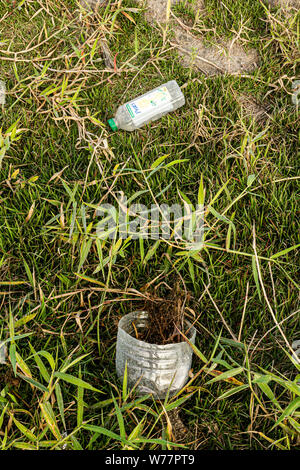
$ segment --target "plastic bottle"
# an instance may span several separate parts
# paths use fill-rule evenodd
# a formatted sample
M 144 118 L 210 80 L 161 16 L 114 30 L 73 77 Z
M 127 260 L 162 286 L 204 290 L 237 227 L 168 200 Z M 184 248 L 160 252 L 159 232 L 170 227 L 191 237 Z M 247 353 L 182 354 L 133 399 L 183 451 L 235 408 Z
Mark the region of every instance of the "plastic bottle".
M 158 120 L 159 119 L 166 114 L 177 109 L 185 104 L 185 98 L 179 86 L 175 80 L 172 80 L 118 107 L 115 118 L 107 120 L 111 128 L 114 131 L 121 129 L 128 131 L 133 131 L 152 121 Z
M 144 311 L 136 311 L 123 316 L 119 322 L 118 329 L 116 349 L 116 369 L 118 377 L 123 381 L 126 366 L 127 364 L 127 384 L 130 389 L 134 387 L 138 396 L 140 396 L 150 393 L 155 398 L 165 399 L 167 393 L 171 397 L 180 391 L 187 381 L 192 362 L 193 350 L 190 344 L 195 344 L 196 330 L 187 320 L 186 325 L 188 330 L 187 334 L 189 342 L 183 340 L 179 343 L 172 343 L 163 345 L 151 344 L 136 338 L 135 331 L 141 331 L 147 324 L 148 313 Z

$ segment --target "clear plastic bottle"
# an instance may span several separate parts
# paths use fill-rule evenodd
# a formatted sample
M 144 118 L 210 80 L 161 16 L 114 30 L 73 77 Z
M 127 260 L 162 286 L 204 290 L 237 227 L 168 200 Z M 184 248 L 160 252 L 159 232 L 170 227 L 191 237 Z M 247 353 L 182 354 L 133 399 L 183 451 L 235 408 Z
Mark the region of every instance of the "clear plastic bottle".
M 126 366 L 127 364 L 127 383 L 129 388 L 135 387 L 138 397 L 150 393 L 156 398 L 164 399 L 168 393 L 170 397 L 178 393 L 187 382 L 192 362 L 193 350 L 191 345 L 195 344 L 196 330 L 190 322 L 186 321 L 187 332 L 186 332 L 189 342 L 183 340 L 179 343 L 174 343 L 163 345 L 151 344 L 136 338 L 135 331 L 140 331 L 144 329 L 147 324 L 148 313 L 144 311 L 136 311 L 123 316 L 119 322 L 118 329 L 116 349 L 116 369 L 118 377 L 123 381 Z
M 152 121 L 158 120 L 159 119 L 166 114 L 177 109 L 185 104 L 185 98 L 179 86 L 175 80 L 172 80 L 118 107 L 115 118 L 107 120 L 111 128 L 114 131 L 121 129 L 128 131 L 133 131 Z

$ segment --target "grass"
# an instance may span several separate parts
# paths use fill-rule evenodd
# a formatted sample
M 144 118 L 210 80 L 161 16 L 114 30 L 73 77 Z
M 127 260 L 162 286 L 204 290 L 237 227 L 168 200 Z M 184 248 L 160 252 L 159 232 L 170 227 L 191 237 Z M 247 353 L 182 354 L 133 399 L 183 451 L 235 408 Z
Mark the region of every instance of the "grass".
M 2 449 L 179 449 L 181 445 L 191 449 L 299 449 L 299 367 L 292 362 L 290 344 L 299 337 L 299 228 L 297 209 L 299 185 L 298 110 L 291 102 L 292 81 L 299 76 L 299 16 L 265 8 L 261 1 L 225 1 L 215 17 L 216 1 L 206 0 L 208 16 L 196 22 L 193 33 L 203 35 L 210 42 L 220 37 L 235 38 L 243 16 L 242 44 L 259 50 L 260 64 L 253 74 L 206 76 L 181 66 L 176 52 L 163 37 L 162 31 L 146 23 L 142 10 L 132 1 L 109 2 L 95 18 L 80 11 L 76 1 L 21 1 L 9 8 L 0 0 L 0 44 L 1 78 L 7 82 L 8 96 L 1 115 L 0 156 L 0 339 L 7 344 L 9 356 L 6 365 L 0 365 L 0 439 Z M 145 295 L 162 281 L 171 287 L 182 278 L 191 298 L 190 316 L 198 330 L 191 379 L 179 395 L 160 404 L 147 397 L 140 398 L 117 380 L 114 362 L 118 319 L 142 303 Z M 183 197 L 195 204 L 205 191 L 207 235 L 203 249 L 191 255 L 182 244 L 131 240 L 97 240 L 95 207 L 101 202 L 112 202 L 120 190 L 129 198 L 141 190 L 136 202 L 148 204 L 156 196 L 160 202 L 180 203 Z M 110 133 L 105 121 L 113 115 L 118 105 L 174 77 L 183 88 L 187 106 L 133 133 Z M 270 119 L 256 120 L 247 114 L 238 101 L 242 94 L 268 106 Z M 176 407 L 191 436 L 185 441 L 176 435 L 176 423 L 167 418 Z M 100 43 L 107 40 L 115 64 L 113 69 L 104 66 Z M 185 10 L 179 5 L 173 10 L 176 15 Z

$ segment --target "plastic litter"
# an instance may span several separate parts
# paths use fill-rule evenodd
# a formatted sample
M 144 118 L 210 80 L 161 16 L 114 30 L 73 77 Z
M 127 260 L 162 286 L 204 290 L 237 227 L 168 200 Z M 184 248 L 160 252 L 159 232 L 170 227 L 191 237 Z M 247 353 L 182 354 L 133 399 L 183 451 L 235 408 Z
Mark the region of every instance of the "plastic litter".
M 7 350 L 6 345 L 1 342 L 0 343 L 0 364 L 2 364 L 2 365 L 6 364 L 6 360 Z
M 299 364 L 300 366 L 300 340 L 294 340 L 292 344 L 292 349 L 294 350 L 294 354 L 293 354 L 292 358 L 295 364 Z M 297 385 L 300 385 L 300 381 L 299 382 L 298 380 Z
M 62 437 L 63 439 L 67 437 L 68 435 L 68 433 L 67 432 L 63 432 L 62 435 Z M 67 443 L 64 443 L 62 446 L 62 450 L 67 450 Z
M 128 131 L 133 131 L 152 121 L 157 120 L 168 113 L 174 111 L 185 104 L 185 98 L 179 86 L 175 80 L 172 80 L 120 106 L 119 107 L 114 118 L 108 120 L 109 125 L 113 131 L 120 129 Z
M 292 344 L 292 349 L 295 351 L 293 357 L 295 361 L 299 364 L 300 364 L 300 340 L 294 340 Z
M 190 345 L 185 341 L 178 343 L 162 345 L 151 344 L 140 340 L 134 337 L 134 332 L 133 321 L 137 332 L 145 327 L 147 319 L 147 312 L 141 311 L 136 311 L 124 316 L 119 322 L 118 329 L 116 355 L 116 369 L 118 377 L 122 380 L 124 375 L 125 367 L 127 362 L 127 379 L 128 387 L 133 388 L 137 383 L 136 390 L 138 395 L 152 394 L 156 398 L 164 398 L 168 392 L 170 397 L 179 392 L 188 380 L 189 373 L 191 366 L 193 351 Z M 188 335 L 189 341 L 194 345 L 196 334 L 196 329 L 186 320 L 186 324 L 189 330 Z
M 0 105 L 5 105 L 6 97 L 6 87 L 5 82 L 0 80 Z

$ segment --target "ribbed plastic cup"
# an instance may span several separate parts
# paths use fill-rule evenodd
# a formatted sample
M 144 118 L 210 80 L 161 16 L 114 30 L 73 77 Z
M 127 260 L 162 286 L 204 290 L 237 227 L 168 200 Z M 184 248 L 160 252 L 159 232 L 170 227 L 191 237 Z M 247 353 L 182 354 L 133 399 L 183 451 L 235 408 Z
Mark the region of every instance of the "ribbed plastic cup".
M 169 396 L 174 396 L 187 383 L 189 371 L 191 367 L 193 350 L 190 345 L 185 341 L 178 343 L 163 345 L 152 344 L 139 340 L 134 337 L 134 329 L 132 325 L 133 321 L 137 331 L 142 330 L 146 325 L 148 314 L 144 311 L 135 311 L 124 316 L 119 322 L 118 329 L 116 353 L 116 369 L 118 377 L 122 380 L 124 376 L 125 366 L 127 361 L 127 375 L 128 387 L 131 388 L 137 384 L 136 389 L 138 395 L 152 394 L 154 398 L 163 399 L 169 391 Z M 188 339 L 193 344 L 195 343 L 196 331 L 194 327 L 186 320 L 186 326 L 188 330 Z

